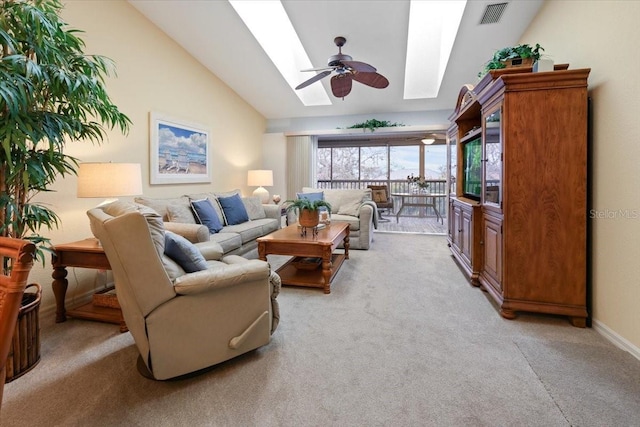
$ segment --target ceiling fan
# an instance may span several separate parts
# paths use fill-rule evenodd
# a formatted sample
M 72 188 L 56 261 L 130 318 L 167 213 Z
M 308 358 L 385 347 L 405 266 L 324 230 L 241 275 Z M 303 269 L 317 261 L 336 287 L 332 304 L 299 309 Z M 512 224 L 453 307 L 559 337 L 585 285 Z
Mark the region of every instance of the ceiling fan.
M 353 61 L 351 56 L 342 53 L 341 49 L 346 42 L 346 38 L 339 36 L 334 39 L 334 42 L 339 49 L 339 54 L 328 57 L 328 66 L 324 67 L 302 70 L 303 72 L 312 71 L 321 71 L 316 75 L 297 86 L 296 90 L 301 89 L 329 75 L 334 71 L 337 73 L 331 79 L 331 86 L 334 96 L 343 98 L 350 93 L 352 86 L 352 79 L 368 86 L 380 89 L 385 88 L 389 85 L 389 81 L 383 76 L 377 72 L 376 68 L 366 63 L 357 61 Z

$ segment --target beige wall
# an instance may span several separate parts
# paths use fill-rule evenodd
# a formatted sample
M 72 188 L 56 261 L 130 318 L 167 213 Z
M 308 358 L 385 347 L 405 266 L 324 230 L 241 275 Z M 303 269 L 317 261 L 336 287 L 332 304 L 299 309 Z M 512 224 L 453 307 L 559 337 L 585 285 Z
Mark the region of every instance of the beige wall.
M 569 63 L 571 68 L 591 68 L 589 84 L 593 108 L 593 214 L 594 218 L 591 222 L 593 233 L 592 270 L 593 274 L 593 306 L 594 326 L 610 338 L 640 356 L 640 188 L 639 184 L 640 160 L 640 80 L 638 76 L 640 60 L 636 52 L 640 33 L 637 18 L 640 14 L 640 1 L 547 1 L 521 39 L 523 43 L 540 43 L 545 49 L 544 53 L 557 63 Z
M 130 134 L 124 136 L 115 131 L 109 133 L 108 142 L 98 147 L 88 143 L 72 142 L 67 145 L 67 153 L 84 161 L 134 162 L 143 164 L 143 194 L 155 197 L 168 197 L 193 192 L 239 188 L 246 193 L 253 190 L 246 187 L 246 170 L 262 167 L 262 139 L 267 122 L 260 114 L 125 1 L 67 1 L 62 17 L 72 26 L 85 31 L 86 53 L 105 55 L 116 62 L 117 78 L 109 79 L 107 85 L 108 92 L 114 102 L 133 122 Z M 151 111 L 160 112 L 175 118 L 204 125 L 210 130 L 213 179 L 211 184 L 171 185 L 149 185 L 149 115 Z M 71 176 L 57 181 L 54 188 L 57 192 L 39 196 L 39 200 L 50 204 L 62 221 L 59 230 L 43 233 L 51 238 L 54 244 L 78 240 L 91 236 L 85 211 L 102 201 L 95 199 L 77 199 L 76 194 L 76 176 Z M 93 289 L 95 274 L 92 270 L 75 269 L 69 272 L 69 285 L 68 298 L 80 298 Z M 29 279 L 43 285 L 44 295 L 41 312 L 47 314 L 55 305 L 51 288 L 51 266 L 47 259 L 46 267 L 36 266 Z

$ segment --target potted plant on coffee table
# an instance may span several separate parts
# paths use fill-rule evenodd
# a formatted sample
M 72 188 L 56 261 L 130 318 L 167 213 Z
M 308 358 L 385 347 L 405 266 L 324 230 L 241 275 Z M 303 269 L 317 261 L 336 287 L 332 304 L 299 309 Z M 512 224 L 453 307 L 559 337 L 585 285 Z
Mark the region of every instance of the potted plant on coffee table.
M 285 203 L 287 204 L 286 211 L 296 213 L 298 217 L 298 221 L 303 230 L 302 233 L 305 234 L 305 228 L 314 228 L 314 235 L 317 231 L 317 227 L 319 223 L 319 214 L 320 208 L 325 207 L 331 214 L 331 207 L 330 203 L 324 200 L 310 200 L 306 198 L 300 198 L 295 200 L 287 200 Z

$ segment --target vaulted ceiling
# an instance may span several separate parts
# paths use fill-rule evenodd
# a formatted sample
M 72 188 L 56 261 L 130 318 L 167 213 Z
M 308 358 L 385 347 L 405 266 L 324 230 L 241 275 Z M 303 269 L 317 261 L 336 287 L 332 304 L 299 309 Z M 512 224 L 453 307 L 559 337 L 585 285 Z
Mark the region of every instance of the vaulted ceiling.
M 408 0 L 337 1 L 327 0 L 283 0 L 282 4 L 298 35 L 314 67 L 326 66 L 328 57 L 338 53 L 333 41 L 336 36 L 344 36 L 348 40 L 342 51 L 357 60 L 371 64 L 391 82 L 387 88 L 378 90 L 355 82 L 350 94 L 343 99 L 334 97 L 331 93 L 329 78 L 322 79 L 318 84 L 324 85 L 332 105 L 308 107 L 303 105 L 230 4 L 224 0 L 129 0 L 131 4 L 268 119 L 423 111 L 452 109 L 462 84 L 476 82 L 478 71 L 497 49 L 516 44 L 542 4 L 544 0 L 521 0 L 499 1 L 470 0 L 466 4 L 460 26 L 438 95 L 429 99 L 404 99 L 404 77 L 410 4 Z M 487 6 L 497 3 L 508 3 L 497 23 L 480 24 Z

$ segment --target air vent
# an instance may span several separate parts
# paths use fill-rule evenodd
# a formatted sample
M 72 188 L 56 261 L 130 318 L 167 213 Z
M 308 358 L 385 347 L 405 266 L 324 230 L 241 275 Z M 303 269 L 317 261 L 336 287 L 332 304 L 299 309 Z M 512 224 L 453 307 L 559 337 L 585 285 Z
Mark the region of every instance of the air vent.
M 497 23 L 500 19 L 508 3 L 504 1 L 504 3 L 491 4 L 487 6 L 480 22 L 480 24 L 488 24 Z

